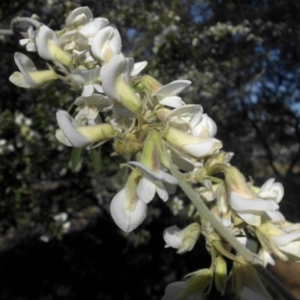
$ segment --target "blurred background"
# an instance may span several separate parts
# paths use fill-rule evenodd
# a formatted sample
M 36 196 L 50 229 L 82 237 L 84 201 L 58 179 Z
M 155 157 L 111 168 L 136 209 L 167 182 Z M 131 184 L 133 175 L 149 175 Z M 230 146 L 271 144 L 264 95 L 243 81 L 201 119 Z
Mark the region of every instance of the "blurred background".
M 174 224 L 184 228 L 189 222 L 186 218 L 188 208 L 179 209 L 189 203 L 180 190 L 165 204 L 158 199 L 152 200 L 146 221 L 133 233 L 125 234 L 119 230 L 110 217 L 109 208 L 110 201 L 126 180 L 126 174 L 119 171 L 119 166 L 124 160 L 118 157 L 110 158 L 112 147 L 109 143 L 96 151 L 84 150 L 77 166 L 71 166 L 72 150 L 58 143 L 54 136 L 56 128 L 55 112 L 60 108 L 66 109 L 79 94 L 58 82 L 42 90 L 24 90 L 11 84 L 7 78 L 17 69 L 13 58 L 14 52 L 26 53 L 41 69 L 45 64 L 36 53 L 28 53 L 19 44 L 20 34 L 9 32 L 11 20 L 18 16 L 29 17 L 36 13 L 42 22 L 56 30 L 60 29 L 68 13 L 79 6 L 89 6 L 95 17 L 105 17 L 118 29 L 122 37 L 124 54 L 138 61 L 147 60 L 149 64 L 143 73 L 152 75 L 163 84 L 179 79 L 188 79 L 194 83 L 182 96 L 184 102 L 201 104 L 206 112 L 214 119 L 218 127 L 217 138 L 223 141 L 225 151 L 235 152 L 232 163 L 259 186 L 268 178 L 273 177 L 284 184 L 285 196 L 280 208 L 290 222 L 300 222 L 300 124 L 299 80 L 300 72 L 299 20 L 300 4 L 299 0 L 212 0 L 208 1 L 192 0 L 147 1 L 135 0 L 70 1 L 48 0 L 11 0 L 0 2 L 0 82 L 0 283 L 0 300 L 111 299 L 115 300 L 161 299 L 166 285 L 171 282 L 181 280 L 185 274 L 209 265 L 210 260 L 201 238 L 191 253 L 177 255 L 173 249 L 164 249 L 162 233 L 165 228 Z M 296 265 L 279 264 L 273 270 L 295 295 L 300 295 L 298 289 L 300 285 L 291 272 L 300 272 Z M 222 299 L 213 293 L 209 299 Z M 284 273 L 289 273 L 289 281 L 284 277 Z

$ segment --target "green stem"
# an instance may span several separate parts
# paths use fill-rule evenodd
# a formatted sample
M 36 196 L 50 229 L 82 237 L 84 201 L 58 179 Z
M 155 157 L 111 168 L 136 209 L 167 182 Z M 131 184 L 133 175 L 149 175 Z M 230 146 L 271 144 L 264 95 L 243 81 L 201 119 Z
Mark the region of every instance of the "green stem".
M 182 173 L 179 172 L 175 166 L 171 162 L 170 169 L 171 173 L 178 181 L 181 188 L 197 209 L 199 214 L 201 218 L 206 219 L 217 232 L 249 263 L 254 266 L 266 283 L 275 291 L 286 300 L 296 300 L 296 298 L 286 290 L 284 286 L 266 269 L 264 267 L 261 261 L 257 255 L 251 252 L 237 240 L 230 230 L 223 226 L 223 224 L 213 215 L 204 202 L 199 194 L 187 183 L 185 178 Z
M 211 212 L 203 201 L 198 193 L 194 191 L 192 187 L 186 182 L 185 178 L 176 168 L 172 163 L 170 169 L 171 173 L 178 181 L 180 186 L 185 193 L 197 209 L 201 218 L 206 219 L 211 225 L 237 252 L 243 256 L 246 261 L 252 264 L 261 264 L 259 257 L 255 254 L 251 252 L 239 242 L 231 232 L 230 230 L 223 226 L 223 224 L 218 220 L 215 217 Z

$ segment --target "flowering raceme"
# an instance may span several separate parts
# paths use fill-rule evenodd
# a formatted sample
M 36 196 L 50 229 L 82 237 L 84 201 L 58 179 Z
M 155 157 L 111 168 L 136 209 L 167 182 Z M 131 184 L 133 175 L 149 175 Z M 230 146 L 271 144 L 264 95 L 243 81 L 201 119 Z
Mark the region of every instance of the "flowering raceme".
M 97 147 L 106 142 L 112 141 L 114 149 L 113 155 L 130 155 L 131 160 L 122 166 L 130 168 L 131 172 L 124 186 L 112 199 L 110 209 L 113 220 L 124 232 L 129 232 L 137 228 L 147 216 L 147 209 L 156 194 L 165 202 L 169 200 L 169 195 L 175 193 L 179 180 L 173 174 L 176 169 L 180 169 L 185 182 L 194 187 L 193 191 L 199 196 L 211 213 L 241 245 L 246 245 L 249 238 L 256 234 L 258 242 L 259 254 L 264 264 L 274 263 L 273 256 L 283 260 L 291 259 L 300 261 L 300 225 L 288 223 L 279 211 L 279 204 L 284 195 L 283 185 L 270 178 L 259 188 L 249 181 L 234 167 L 229 162 L 233 154 L 224 152 L 222 142 L 216 138 L 217 127 L 214 121 L 204 111 L 200 104 L 187 104 L 178 95 L 192 83 L 188 80 L 176 80 L 164 85 L 149 75 L 139 75 L 146 66 L 147 62 L 135 63 L 133 58 L 125 57 L 122 52 L 122 40 L 117 28 L 109 25 L 109 21 L 104 18 L 94 18 L 89 7 L 79 7 L 67 15 L 64 27 L 58 32 L 37 21 L 29 18 L 23 18 L 31 25 L 20 42 L 30 52 L 36 51 L 40 57 L 46 61 L 48 70 L 38 71 L 31 59 L 22 53 L 15 53 L 15 60 L 20 72 L 14 72 L 9 78 L 12 83 L 20 87 L 30 89 L 42 88 L 56 80 L 62 80 L 79 92 L 71 111 L 59 110 L 56 115 L 58 128 L 55 135 L 58 141 L 66 146 L 78 148 Z M 164 299 L 201 299 L 203 292 L 209 292 L 213 283 L 221 295 L 225 293 L 229 281 L 234 283 L 237 293 L 242 294 L 243 299 L 251 299 L 251 295 L 270 300 L 254 270 L 242 257 L 205 218 L 200 217 L 200 212 L 198 208 L 198 212 L 189 217 L 185 227 L 182 231 L 175 225 L 169 227 L 162 233 L 167 246 L 178 249 L 178 253 L 190 252 L 195 246 L 200 234 L 206 239 L 207 250 L 210 252 L 212 259 L 210 268 L 193 272 L 186 281 L 174 283 L 167 287 Z M 228 258 L 234 262 L 227 265 Z

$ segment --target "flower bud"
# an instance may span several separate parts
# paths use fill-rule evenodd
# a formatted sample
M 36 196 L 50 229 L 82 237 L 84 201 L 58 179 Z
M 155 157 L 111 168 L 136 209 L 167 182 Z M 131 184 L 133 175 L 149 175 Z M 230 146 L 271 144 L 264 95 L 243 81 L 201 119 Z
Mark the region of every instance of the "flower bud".
M 149 75 L 142 76 L 140 84 L 148 91 L 151 93 L 154 93 L 159 90 L 162 86 L 155 78 Z
M 236 168 L 232 166 L 229 166 L 225 168 L 225 179 L 226 183 L 230 190 L 236 193 L 242 197 L 248 199 L 252 199 L 256 197 L 256 195 L 250 190 L 242 173 Z
M 215 260 L 214 265 L 215 263 L 215 285 L 218 291 L 223 295 L 224 295 L 226 286 L 227 278 L 227 264 L 224 258 L 222 258 L 224 257 L 219 255 Z
M 211 283 L 213 279 L 213 271 L 210 267 L 209 269 L 202 269 L 192 274 L 190 278 L 187 281 L 182 293 L 179 295 L 179 299 L 189 299 L 188 297 L 198 292 L 202 291 L 205 293 L 209 293 L 209 292 L 211 288 Z

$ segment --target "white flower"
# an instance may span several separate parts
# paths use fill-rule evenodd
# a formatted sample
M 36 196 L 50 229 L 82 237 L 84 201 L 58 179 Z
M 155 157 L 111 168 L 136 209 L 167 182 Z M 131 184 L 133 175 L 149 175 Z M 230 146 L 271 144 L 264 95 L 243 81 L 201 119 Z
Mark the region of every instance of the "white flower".
M 121 54 L 117 55 L 114 55 L 110 61 L 106 65 L 102 67 L 101 71 L 102 87 L 105 94 L 114 101 L 114 106 L 118 109 L 124 108 L 134 113 L 139 113 L 142 108 L 142 104 L 140 98 L 136 95 L 134 91 L 129 84 L 130 74 L 132 70 L 134 64 L 133 59 L 126 58 Z M 117 100 L 117 104 L 115 100 Z
M 137 184 L 140 178 L 140 174 L 138 170 L 134 170 L 129 177 L 125 186 L 122 190 L 118 192 L 112 200 L 110 207 L 110 211 L 113 219 L 115 222 L 123 231 L 128 232 L 132 231 L 140 225 L 146 217 L 147 213 L 147 206 L 138 196 L 136 192 Z
M 58 39 L 56 33 L 48 27 L 46 25 L 42 25 L 37 31 L 36 40 L 37 49 L 39 54 L 43 59 L 48 60 L 57 61 L 63 64 L 64 65 L 69 66 L 72 62 L 72 58 L 70 54 L 59 47 L 58 43 Z
M 202 116 L 203 110 L 202 106 L 200 105 L 196 105 L 190 104 L 192 105 L 186 105 L 176 108 L 172 110 L 164 116 L 163 121 L 168 124 L 168 125 L 178 129 L 189 134 L 191 133 L 191 129 L 195 127 L 200 121 Z
M 179 150 L 183 151 L 184 153 L 189 155 L 195 158 L 201 158 L 212 154 L 217 151 L 222 147 L 222 142 L 214 138 L 202 138 L 193 136 L 172 127 L 169 127 L 166 131 L 164 137 L 167 141 L 169 143 L 174 147 Z
M 77 69 L 73 71 L 71 75 L 73 82 L 74 82 L 79 85 L 82 85 L 83 87 L 82 95 L 83 97 L 87 97 L 92 96 L 93 92 L 94 94 L 94 89 L 99 92 L 103 92 L 101 85 L 98 82 L 98 78 L 100 75 L 100 66 L 97 65 L 94 69 L 86 70 Z
M 89 69 L 95 67 L 93 66 L 97 65 L 97 62 L 91 54 L 90 50 L 89 49 L 81 51 L 77 51 L 75 48 L 73 51 L 73 53 L 75 56 L 77 63 L 84 66 Z
M 193 249 L 198 239 L 201 232 L 201 228 L 199 224 L 197 223 L 193 223 L 181 230 L 175 225 L 172 226 L 165 229 L 163 233 L 163 237 L 166 243 L 165 248 L 171 247 L 179 250 L 176 252 L 180 254 L 184 253 Z
M 88 48 L 88 43 L 86 38 L 82 34 L 75 30 L 70 31 L 66 32 L 58 38 L 58 42 L 57 43 L 59 47 L 66 51 L 72 52 L 73 50 L 82 51 L 87 50 Z
M 261 222 L 262 218 L 267 219 L 274 221 L 283 221 L 284 219 L 283 215 L 278 211 L 279 207 L 273 200 L 267 199 L 262 199 L 258 197 L 250 199 L 245 198 L 236 193 L 237 192 L 232 191 L 230 197 L 230 205 L 245 222 L 251 225 L 255 226 L 259 226 Z
M 154 197 L 156 192 L 163 201 L 167 201 L 169 197 L 168 195 L 174 192 L 178 183 L 177 179 L 171 175 L 160 169 L 155 172 L 144 166 L 142 163 L 132 161 L 128 163 L 135 166 L 143 173 L 143 176 L 138 184 L 137 193 L 140 199 L 144 201 L 145 203 L 149 203 Z
M 77 110 L 79 110 L 75 117 L 76 122 L 80 125 L 95 125 L 101 123 L 101 121 L 98 116 L 99 116 L 99 112 L 104 112 L 109 111 L 112 109 L 110 100 L 108 97 L 98 94 L 93 94 L 92 96 L 86 97 L 78 97 L 74 102 L 75 105 L 79 105 Z
M 57 117 L 57 121 L 60 128 L 60 130 L 57 130 L 55 135 L 56 137 L 59 141 L 67 146 L 82 147 L 86 146 L 92 143 L 92 140 L 82 134 L 76 130 L 76 126 L 80 125 L 65 111 L 59 110 L 56 115 Z
M 57 120 L 60 130 L 56 130 L 56 137 L 59 141 L 67 146 L 72 146 L 80 148 L 101 140 L 104 141 L 110 139 L 114 135 L 114 131 L 111 125 L 107 124 L 102 124 L 86 126 L 81 126 L 65 111 L 61 110 L 56 113 Z
M 167 228 L 166 228 L 163 233 L 163 237 L 166 243 L 165 248 L 171 247 L 177 249 L 179 249 L 182 245 L 183 242 L 182 237 L 182 230 L 180 229 L 175 225 L 172 226 Z
M 79 32 L 87 38 L 89 39 L 89 44 L 93 37 L 102 29 L 106 27 L 109 23 L 109 22 L 107 19 L 103 18 L 95 18 L 88 23 L 83 26 L 82 27 L 79 31 Z
M 87 23 L 91 22 L 93 18 L 93 15 L 90 9 L 86 6 L 87 7 L 80 7 L 75 9 L 71 12 L 69 14 L 66 19 L 66 26 L 69 27 L 75 28 L 79 26 L 84 25 Z
M 176 80 L 162 87 L 154 93 L 151 96 L 156 98 L 160 104 L 176 108 L 176 107 L 180 107 L 184 105 L 184 103 L 181 98 L 176 95 L 179 93 L 191 84 L 191 81 L 187 80 Z
M 130 75 L 131 76 L 133 77 L 136 76 L 147 66 L 148 62 L 147 61 L 143 61 L 141 62 L 135 63 L 131 72 Z
M 164 116 L 164 120 L 168 125 L 180 130 L 193 136 L 203 138 L 203 139 L 208 138 L 214 137 L 216 135 L 217 129 L 215 122 L 206 114 L 203 114 L 203 110 L 201 105 L 196 105 L 190 104 L 192 105 L 187 105 L 176 108 L 168 113 Z
M 14 56 L 14 59 L 18 67 L 21 72 L 15 72 L 10 76 L 9 80 L 14 84 L 20 87 L 27 88 L 37 88 L 42 86 L 51 82 L 57 78 L 57 74 L 52 70 L 38 71 L 34 64 L 32 60 L 25 55 L 17 52 Z
M 277 203 L 278 203 L 282 200 L 284 193 L 284 189 L 281 183 L 277 182 L 276 183 L 274 178 L 271 178 L 265 182 L 260 189 L 259 193 L 258 194 L 260 198 L 267 199 L 271 199 Z
M 98 60 L 104 61 L 108 62 L 115 54 L 120 54 L 122 45 L 121 40 L 120 34 L 119 34 L 118 30 L 110 26 L 107 26 L 99 31 L 92 40 L 91 43 L 91 51 L 94 57 Z
M 192 132 L 191 134 L 198 137 L 206 138 L 213 137 L 216 135 L 217 131 L 217 127 L 214 121 L 205 113 L 203 113 L 200 122 L 194 126 L 192 128 Z

